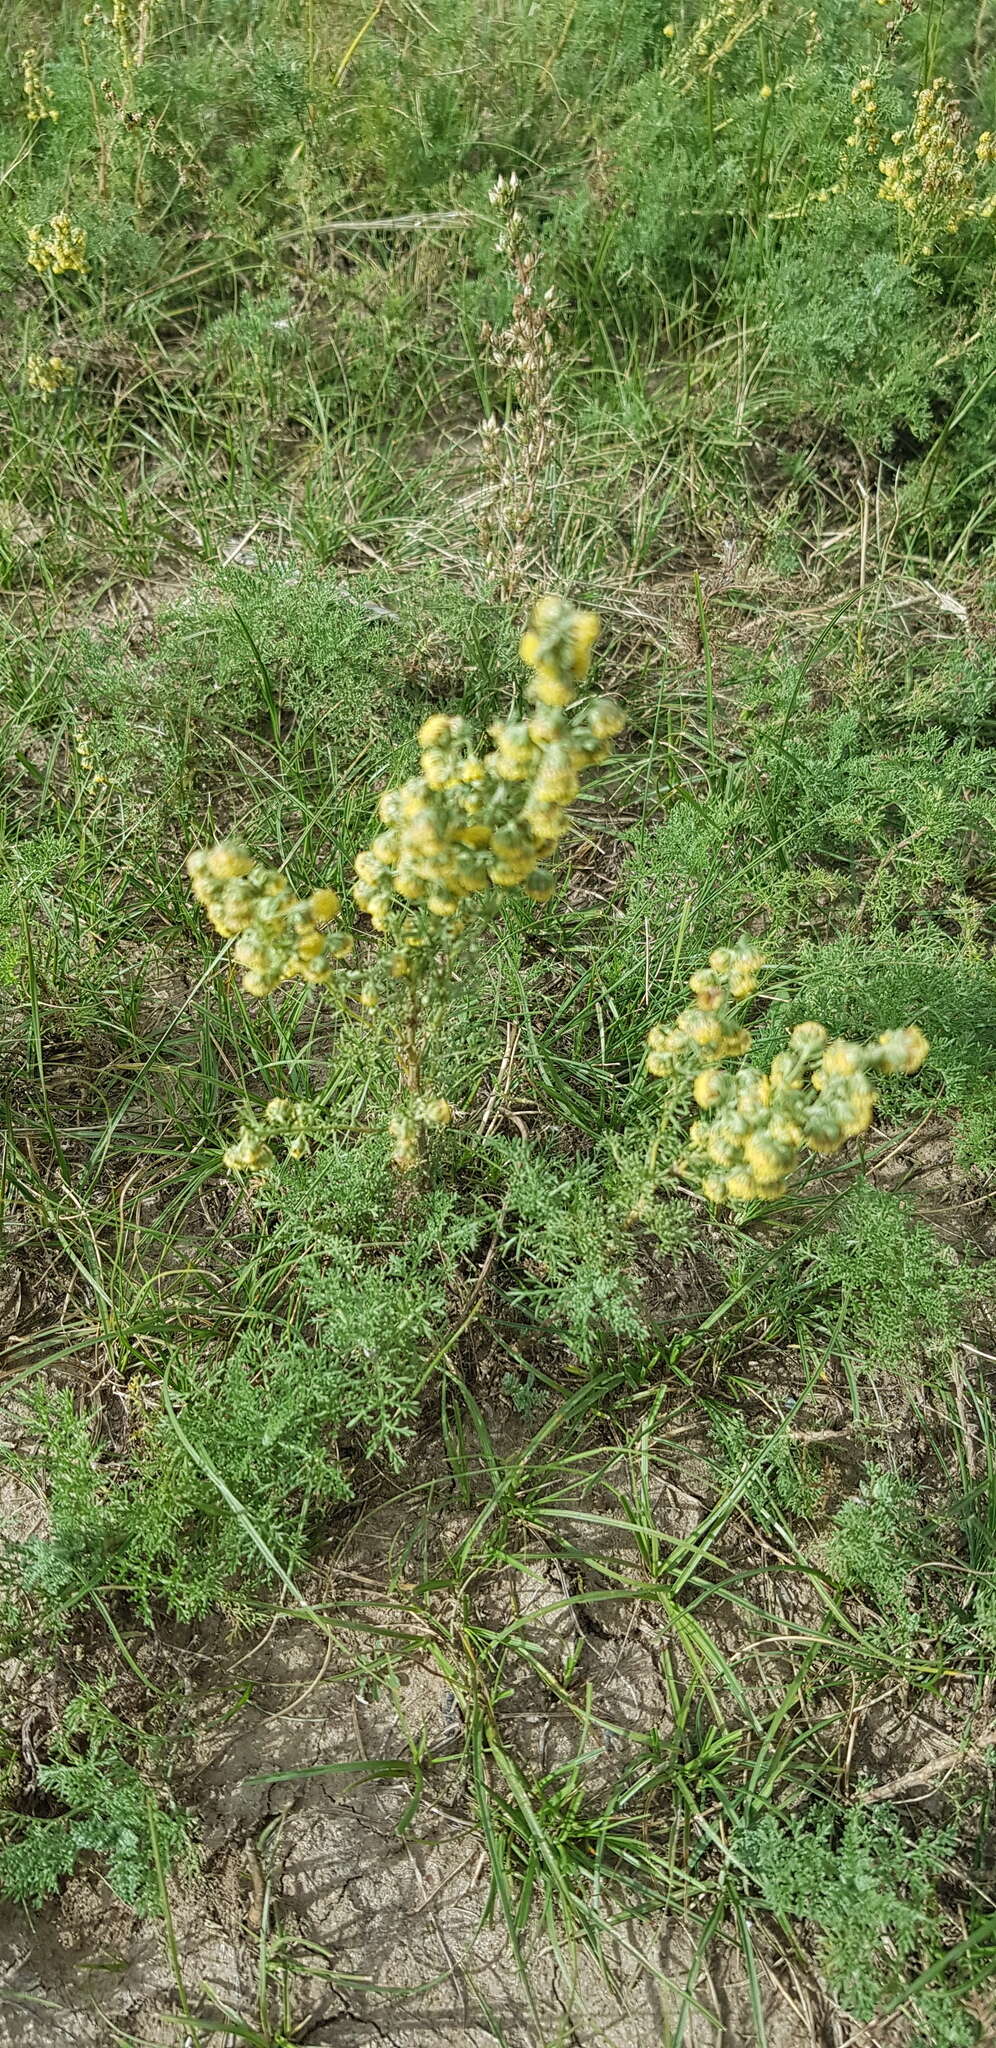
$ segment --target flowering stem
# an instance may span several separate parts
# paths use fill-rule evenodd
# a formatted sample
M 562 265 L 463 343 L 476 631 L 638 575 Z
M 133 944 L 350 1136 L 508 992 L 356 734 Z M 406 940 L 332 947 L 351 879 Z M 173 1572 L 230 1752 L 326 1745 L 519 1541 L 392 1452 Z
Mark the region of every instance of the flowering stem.
M 422 1007 L 419 988 L 416 982 L 410 988 L 409 1001 L 403 1029 L 398 1042 L 397 1062 L 402 1084 L 411 1097 L 422 1093 L 422 1054 L 421 1037 Z

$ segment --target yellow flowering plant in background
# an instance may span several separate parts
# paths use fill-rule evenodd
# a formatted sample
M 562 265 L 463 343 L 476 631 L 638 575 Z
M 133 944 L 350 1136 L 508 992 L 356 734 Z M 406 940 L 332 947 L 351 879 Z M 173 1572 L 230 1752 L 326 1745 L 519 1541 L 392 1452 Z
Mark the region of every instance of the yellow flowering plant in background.
M 122 71 L 126 73 L 141 68 L 144 62 L 153 25 L 156 0 L 110 0 L 110 7 L 95 6 L 84 13 L 82 23 L 87 36 L 101 36 L 113 42 Z
M 952 83 L 938 76 L 918 94 L 913 119 L 908 128 L 894 130 L 890 140 L 899 153 L 882 157 L 878 163 L 882 181 L 878 196 L 899 208 L 911 222 L 919 253 L 929 254 L 938 240 L 956 234 L 966 222 L 991 220 L 996 209 L 996 192 L 983 189 L 984 175 L 996 161 L 996 144 L 990 131 L 982 133 L 973 147 L 969 122 L 962 112 Z
M 861 77 L 850 94 L 855 117 L 845 147 L 854 154 L 843 167 L 844 185 L 854 188 L 846 172 L 852 164 L 857 172 L 862 158 L 872 157 L 879 179 L 876 198 L 895 208 L 903 257 L 928 256 L 967 225 L 988 223 L 996 213 L 996 195 L 988 175 L 996 161 L 996 140 L 988 129 L 975 139 L 951 81 L 938 75 L 918 92 L 911 120 L 884 136 L 880 76 L 871 74 Z
M 718 0 L 716 5 L 704 9 L 699 16 L 682 23 L 673 20 L 664 25 L 661 63 L 667 74 L 680 80 L 683 93 L 688 94 L 703 82 L 709 88 L 722 76 L 724 67 L 754 38 L 762 58 L 767 36 L 776 22 L 778 0 Z M 823 39 L 817 9 L 801 7 L 790 11 L 788 18 L 778 24 L 778 42 L 784 42 L 795 58 L 808 59 Z M 796 80 L 790 70 L 772 84 L 764 81 L 759 88 L 759 98 L 769 100 L 777 89 L 791 89 Z
M 477 752 L 466 720 L 435 713 L 419 729 L 420 772 L 400 787 L 383 792 L 378 807 L 381 829 L 356 859 L 352 896 L 376 938 L 374 948 L 360 967 L 351 967 L 355 938 L 337 925 L 340 898 L 328 888 L 298 899 L 282 874 L 258 865 L 241 845 L 224 844 L 191 853 L 187 863 L 194 894 L 219 934 L 235 941 L 234 953 L 248 994 L 266 997 L 283 981 L 295 979 L 333 988 L 346 1020 L 377 1012 L 392 1038 L 404 1100 L 390 1124 L 394 1161 L 404 1171 L 419 1165 L 427 1132 L 451 1122 L 451 1100 L 426 1085 L 426 1056 L 455 974 L 479 935 L 482 915 L 502 891 L 517 890 L 538 904 L 550 900 L 557 883 L 550 862 L 564 834 L 585 773 L 606 760 L 626 718 L 613 698 L 581 699 L 599 623 L 596 616 L 552 595 L 538 601 L 519 650 L 532 675 L 527 715 L 490 727 L 491 750 Z M 269 1140 L 248 1124 L 227 1157 L 230 1165 L 260 1171 L 268 1162 Z
M 924 1064 L 930 1046 L 915 1025 L 885 1032 L 865 1045 L 833 1038 L 819 1022 L 803 1022 L 791 1030 L 787 1049 L 775 1055 L 767 1072 L 746 1064 L 728 1072 L 726 1063 L 749 1053 L 752 1035 L 739 1021 L 738 1006 L 755 993 L 764 959 L 752 942 L 742 939 L 733 949 L 718 948 L 688 984 L 695 1000 L 666 1027 L 654 1026 L 648 1036 L 647 1071 L 667 1085 L 666 1103 L 647 1162 L 651 1179 L 656 1177 L 662 1145 L 671 1138 L 690 1102 L 706 1114 L 693 1122 L 684 1140 L 672 1144 L 673 1170 L 694 1184 L 711 1203 L 730 1204 L 775 1200 L 785 1193 L 791 1174 L 807 1152 L 828 1157 L 870 1129 L 876 1098 L 871 1078 L 875 1073 L 912 1075 Z
M 27 262 L 39 275 L 86 274 L 87 235 L 85 230 L 74 225 L 68 213 L 63 211 L 52 216 L 47 227 L 36 225 L 28 228 L 27 247 Z
M 72 385 L 75 380 L 74 370 L 66 360 L 57 354 L 47 356 L 33 352 L 28 355 L 25 368 L 25 377 L 28 388 L 38 392 L 46 402 L 60 390 Z
M 25 115 L 29 123 L 36 124 L 46 121 L 58 122 L 59 113 L 44 80 L 37 49 L 29 46 L 22 52 L 21 63 Z

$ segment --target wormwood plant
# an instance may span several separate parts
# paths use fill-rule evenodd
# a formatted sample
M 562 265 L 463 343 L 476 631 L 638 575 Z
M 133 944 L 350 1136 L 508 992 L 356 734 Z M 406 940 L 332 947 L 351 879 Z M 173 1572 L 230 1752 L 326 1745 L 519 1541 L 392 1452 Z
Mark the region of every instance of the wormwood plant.
M 967 222 L 989 222 L 996 211 L 996 193 L 986 189 L 985 174 L 996 161 L 996 141 L 987 129 L 972 146 L 970 124 L 961 109 L 951 82 L 938 76 L 918 94 L 912 123 L 891 133 L 891 142 L 901 153 L 881 157 L 878 166 L 882 179 L 878 197 L 897 207 L 907 220 L 913 252 L 929 256 L 938 240 L 955 235 Z
M 647 1070 L 666 1084 L 659 1127 L 648 1156 L 649 1175 L 656 1175 L 663 1150 L 674 1170 L 694 1183 L 712 1203 L 738 1203 L 779 1198 L 804 1151 L 833 1156 L 852 1137 L 863 1135 L 871 1123 L 876 1098 L 870 1074 L 912 1074 L 922 1066 L 930 1046 L 917 1026 L 882 1033 L 875 1042 L 861 1044 L 835 1039 L 817 1022 L 802 1022 L 791 1031 L 788 1049 L 775 1055 L 767 1073 L 746 1064 L 729 1074 L 721 1064 L 749 1052 L 752 1034 L 738 1022 L 737 1005 L 755 993 L 764 956 L 744 938 L 733 948 L 718 948 L 688 983 L 695 1000 L 667 1028 L 654 1026 L 648 1036 Z M 693 1122 L 685 1142 L 678 1139 L 680 1117 L 689 1097 L 710 1116 Z
M 69 273 L 86 274 L 87 235 L 85 230 L 74 225 L 68 213 L 63 211 L 51 216 L 47 229 L 39 224 L 28 229 L 26 258 L 29 265 L 40 275 L 58 276 Z
M 165 1789 L 150 1782 L 151 1744 L 139 1741 L 139 1763 L 134 1762 L 135 1736 L 109 1709 L 99 1687 L 84 1685 L 68 1704 L 49 1740 L 49 1754 L 37 1769 L 37 1788 L 49 1810 L 31 1813 L 9 1809 L 0 1813 L 0 1892 L 13 1900 L 37 1906 L 53 1893 L 84 1856 L 99 1856 L 116 1897 L 146 1916 L 160 1911 L 160 1886 L 156 1857 L 164 1868 L 191 1861 L 192 1843 L 189 1817 L 174 1805 Z
M 755 1882 L 765 1907 L 780 1918 L 795 1917 L 815 1927 L 820 1961 L 834 1995 L 846 2012 L 870 2022 L 883 2007 L 901 2000 L 909 1985 L 941 1960 L 946 1944 L 937 1886 L 953 1848 L 952 1832 L 926 1828 L 915 1841 L 908 1838 L 891 1809 L 874 1810 L 855 1808 L 845 1818 L 831 1810 L 784 1818 L 770 1816 L 738 1833 L 736 1851 Z M 918 2048 L 968 2048 L 979 2036 L 963 2009 L 940 1982 L 923 1984 L 913 2001 Z
M 218 931 L 233 940 L 247 993 L 263 997 L 293 978 L 331 989 L 346 1023 L 356 1023 L 357 1008 L 380 1013 L 392 1041 L 403 1099 L 390 1124 L 394 1164 L 407 1171 L 420 1165 L 427 1132 L 452 1121 L 452 1101 L 431 1086 L 431 1056 L 441 1014 L 465 960 L 478 941 L 493 892 L 516 888 L 539 903 L 549 899 L 556 884 L 546 861 L 561 838 L 585 768 L 604 760 L 625 718 L 611 698 L 575 703 L 598 629 L 597 618 L 553 597 L 539 600 L 519 651 L 534 673 L 531 717 L 490 727 L 496 748 L 483 757 L 471 750 L 468 722 L 436 713 L 420 728 L 421 773 L 379 799 L 383 831 L 356 857 L 353 898 L 377 935 L 375 951 L 354 967 L 355 937 L 335 923 L 342 905 L 330 888 L 298 899 L 284 875 L 254 864 L 244 847 L 225 843 L 193 853 L 187 862 L 195 894 Z M 870 1127 L 876 1099 L 871 1076 L 915 1073 L 928 1055 L 928 1040 L 917 1026 L 888 1030 L 866 1044 L 835 1038 L 818 1021 L 798 1024 L 766 1072 L 746 1064 L 726 1073 L 724 1064 L 749 1052 L 752 1036 L 739 1020 L 738 1006 L 755 994 L 764 960 L 759 948 L 743 938 L 734 948 L 717 948 L 688 984 L 695 1001 L 667 1027 L 653 1026 L 648 1038 L 647 1070 L 667 1085 L 646 1162 L 645 1191 L 666 1173 L 680 1173 L 716 1204 L 778 1199 L 805 1151 L 829 1157 Z M 321 1128 L 320 1112 L 275 1096 L 262 1116 L 248 1119 L 224 1159 L 231 1169 L 261 1173 L 274 1165 L 273 1140 L 282 1137 L 290 1157 L 303 1157 Z M 689 1099 L 708 1114 L 682 1129 Z
M 509 410 L 501 424 L 493 411 L 480 429 L 482 461 L 490 489 L 481 532 L 486 561 L 501 596 L 510 597 L 528 577 L 548 541 L 544 485 L 554 452 L 555 426 L 553 379 L 555 289 L 539 290 L 539 251 L 528 242 L 524 221 L 517 203 L 518 179 L 513 171 L 507 180 L 500 175 L 488 195 L 502 222 L 495 249 L 508 268 L 514 294 L 510 317 L 501 330 L 486 322 L 481 332 L 495 369 L 509 393 Z
M 859 1492 L 841 1505 L 826 1543 L 826 1563 L 834 1578 L 845 1588 L 860 1588 L 869 1593 L 888 1621 L 893 1640 L 910 1634 L 915 1624 L 910 1601 L 910 1579 L 916 1563 L 915 1533 L 921 1508 L 915 1488 L 895 1473 L 872 1466 L 868 1472 Z
M 64 358 L 56 354 L 45 356 L 32 351 L 27 357 L 25 375 L 27 386 L 40 394 L 46 403 L 60 390 L 74 382 L 74 371 Z
M 334 924 L 341 907 L 336 892 L 324 888 L 298 899 L 283 875 L 255 864 L 245 848 L 227 843 L 193 853 L 187 863 L 195 895 L 219 933 L 233 940 L 247 993 L 260 997 L 293 978 L 330 989 L 346 1022 L 355 1022 L 357 1007 L 380 1013 L 392 1040 L 403 1100 L 390 1125 L 395 1165 L 408 1171 L 420 1164 L 427 1130 L 450 1123 L 453 1104 L 430 1086 L 429 1059 L 442 1010 L 498 892 L 514 889 L 542 904 L 557 886 L 549 861 L 562 837 L 585 771 L 605 760 L 626 719 L 610 697 L 577 702 L 598 630 L 596 614 L 577 611 L 558 596 L 539 600 L 519 651 L 533 673 L 529 716 L 492 725 L 493 752 L 474 752 L 467 720 L 434 713 L 420 728 L 421 773 L 381 796 L 378 808 L 383 829 L 357 857 L 352 895 L 376 937 L 375 949 L 360 967 L 350 967 L 355 938 Z M 272 1146 L 259 1130 L 246 1126 L 225 1161 L 237 1170 L 265 1171 L 273 1162 Z M 299 1155 L 308 1138 L 299 1115 L 276 1098 L 267 1115 L 273 1132 L 284 1130 Z
M 44 78 L 37 49 L 32 46 L 24 50 L 21 59 L 25 118 L 32 125 L 49 120 L 55 122 L 59 120 L 59 113 Z

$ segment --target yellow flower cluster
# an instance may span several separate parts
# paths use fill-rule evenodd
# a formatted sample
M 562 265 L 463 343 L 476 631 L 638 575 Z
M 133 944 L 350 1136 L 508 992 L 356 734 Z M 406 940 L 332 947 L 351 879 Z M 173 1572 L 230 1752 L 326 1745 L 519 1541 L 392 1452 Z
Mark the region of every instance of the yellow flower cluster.
M 280 1136 L 284 1141 L 286 1155 L 293 1159 L 301 1159 L 309 1155 L 311 1138 L 316 1128 L 316 1113 L 313 1107 L 286 1097 L 277 1097 L 268 1101 L 262 1119 L 252 1118 L 241 1126 L 237 1140 L 226 1148 L 223 1155 L 224 1166 L 230 1171 L 266 1173 L 276 1165 L 276 1156 L 269 1141 L 271 1136 Z
M 833 1040 L 820 1023 L 802 1023 L 791 1032 L 788 1049 L 774 1057 L 768 1074 L 745 1065 L 733 1074 L 722 1071 L 717 1062 L 742 1055 L 750 1049 L 750 1034 L 733 1023 L 731 1004 L 753 993 L 762 961 L 752 946 L 742 940 L 736 949 L 717 951 L 690 983 L 696 1001 L 667 1032 L 655 1027 L 649 1038 L 648 1070 L 659 1076 L 689 1082 L 696 1106 L 712 1114 L 692 1124 L 689 1145 L 677 1168 L 714 1203 L 771 1200 L 780 1196 L 804 1149 L 829 1156 L 869 1128 L 876 1099 L 869 1077 L 874 1072 L 913 1074 L 923 1063 L 930 1047 L 916 1026 L 887 1032 L 868 1045 Z
M 545 862 L 562 836 L 585 769 L 605 760 L 626 719 L 612 699 L 596 699 L 571 716 L 569 710 L 587 673 L 599 622 L 594 614 L 576 611 L 560 597 L 545 597 L 537 603 L 519 652 L 535 674 L 528 691 L 534 706 L 528 718 L 489 728 L 496 747 L 482 757 L 470 748 L 470 730 L 465 720 L 434 714 L 420 728 L 421 774 L 380 798 L 379 815 L 385 828 L 357 858 L 353 897 L 379 932 L 387 929 L 396 896 L 442 919 L 456 919 L 466 897 L 493 888 L 521 887 L 534 901 L 548 901 L 556 884 Z
M 57 121 L 60 115 L 45 85 L 39 62 L 38 53 L 34 47 L 29 47 L 22 53 L 21 66 L 26 119 L 33 124 L 46 120 Z
M 40 274 L 86 273 L 87 234 L 85 230 L 74 227 L 68 213 L 61 212 L 51 217 L 47 230 L 39 225 L 28 229 L 27 262 Z
M 94 789 L 106 787 L 108 780 L 94 755 L 86 723 L 82 722 L 74 729 L 73 736 L 81 769 Z
M 321 931 L 338 916 L 341 901 L 332 889 L 317 889 L 306 899 L 297 898 L 282 873 L 256 865 L 242 846 L 223 842 L 210 849 L 192 851 L 186 863 L 195 898 L 205 910 L 214 928 L 226 938 L 236 937 L 235 958 L 244 971 L 242 984 L 249 995 L 266 996 L 282 981 L 298 978 L 312 984 L 327 984 L 333 979 L 337 964 L 350 956 L 354 941 L 342 930 Z
M 751 1035 L 734 1020 L 733 1007 L 755 993 L 764 958 L 751 942 L 742 938 L 734 949 L 718 949 L 711 954 L 708 967 L 693 974 L 689 986 L 696 1000 L 666 1028 L 654 1026 L 648 1036 L 647 1070 L 657 1078 L 689 1081 L 703 1068 L 716 1061 L 739 1056 L 749 1049 Z
M 111 0 L 110 16 L 104 7 L 97 6 L 84 13 L 82 22 L 83 30 L 114 38 L 122 71 L 128 72 L 142 65 L 153 25 L 156 0 Z
M 74 382 L 73 368 L 61 357 L 54 354 L 47 357 L 32 352 L 27 358 L 26 369 L 26 381 L 29 388 L 38 391 L 46 401 L 57 392 Z
M 901 208 L 913 220 L 923 253 L 929 253 L 938 234 L 955 234 L 967 220 L 989 220 L 996 211 L 996 194 L 979 194 L 979 172 L 996 162 L 996 145 L 988 131 L 980 136 L 973 153 L 968 124 L 955 97 L 952 84 L 940 77 L 918 94 L 912 126 L 892 132 L 893 145 L 903 145 L 900 155 L 884 156 L 878 165 L 882 176 L 879 197 Z
M 733 1075 L 708 1067 L 697 1076 L 692 1090 L 698 1106 L 714 1111 L 709 1122 L 699 1120 L 691 1126 L 691 1144 L 678 1170 L 698 1182 L 707 1198 L 718 1203 L 779 1198 L 804 1149 L 825 1155 L 835 1154 L 849 1138 L 861 1135 L 869 1128 L 876 1098 L 868 1076 L 872 1071 L 911 1074 L 921 1066 L 929 1049 L 923 1034 L 914 1027 L 883 1034 L 878 1041 L 864 1045 L 829 1039 L 822 1025 L 806 1022 L 791 1032 L 788 1050 L 775 1056 L 768 1075 L 746 1066 Z
M 852 129 L 846 139 L 846 147 L 867 154 L 876 155 L 881 147 L 881 138 L 878 128 L 878 109 L 875 82 L 871 75 L 860 79 L 851 93 L 851 103 L 855 110 Z
M 402 1171 L 413 1171 L 419 1164 L 423 1155 L 423 1132 L 428 1129 L 439 1129 L 450 1125 L 453 1115 L 452 1104 L 443 1097 L 415 1097 L 407 1111 L 391 1118 L 388 1128 L 392 1141 L 391 1161 Z

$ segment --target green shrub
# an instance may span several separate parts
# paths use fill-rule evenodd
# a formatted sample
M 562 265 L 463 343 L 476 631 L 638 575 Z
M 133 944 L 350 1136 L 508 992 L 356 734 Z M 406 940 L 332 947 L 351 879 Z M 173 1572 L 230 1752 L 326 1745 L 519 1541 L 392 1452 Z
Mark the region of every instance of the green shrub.
M 844 1503 L 837 1513 L 824 1549 L 829 1573 L 845 1588 L 859 1588 L 874 1599 L 890 1627 L 908 1635 L 915 1625 L 909 1599 L 911 1574 L 916 1564 L 915 1531 L 920 1508 L 916 1488 L 893 1473 L 873 1467 L 858 1494 Z
M 910 1840 L 891 1809 L 853 1809 L 844 1816 L 828 1810 L 787 1817 L 771 1816 L 737 1833 L 737 1852 L 757 1886 L 764 1906 L 782 1920 L 795 1920 L 815 1929 L 820 1963 L 834 1998 L 856 2019 L 867 2023 L 906 1999 L 911 1980 L 940 1959 L 948 1944 L 937 1889 L 955 1840 L 951 1831 L 927 1828 Z M 970 2048 L 980 2034 L 964 2007 L 940 1982 L 920 1990 L 912 2002 L 919 2048 Z
M 265 1196 L 270 1218 L 268 1268 L 296 1275 L 294 1320 L 256 1310 L 244 1336 L 217 1359 L 175 1356 L 170 1362 L 167 1402 L 153 1401 L 125 1461 L 97 1451 L 70 1394 L 41 1390 L 32 1401 L 33 1431 L 44 1446 L 51 1531 L 23 1545 L 19 1571 L 26 1594 L 41 1602 L 52 1627 L 63 1628 L 75 1602 L 110 1582 L 148 1614 L 157 1600 L 183 1620 L 236 1601 L 271 1580 L 274 1555 L 285 1573 L 297 1571 L 309 1556 L 323 1515 L 351 1496 L 351 1470 L 365 1457 L 398 1464 L 413 1432 L 433 1350 L 445 1338 L 448 1282 L 481 1233 L 482 1220 L 446 1192 L 427 1193 L 421 1205 L 410 1206 L 400 1242 L 386 1142 L 374 1141 L 347 1149 L 334 1146 L 306 1169 L 285 1168 Z
M 49 1741 L 48 1757 L 37 1769 L 37 1791 L 57 1812 L 45 1814 L 0 1809 L 0 1895 L 33 1907 L 41 1906 L 86 1856 L 98 1857 L 112 1892 L 141 1915 L 159 1915 L 162 1895 L 159 1871 L 190 1863 L 193 1851 L 190 1818 L 174 1804 L 167 1790 L 150 1779 L 145 1748 L 107 1708 L 100 1690 L 83 1686 L 68 1704 Z M 133 1760 L 136 1748 L 144 1770 Z

